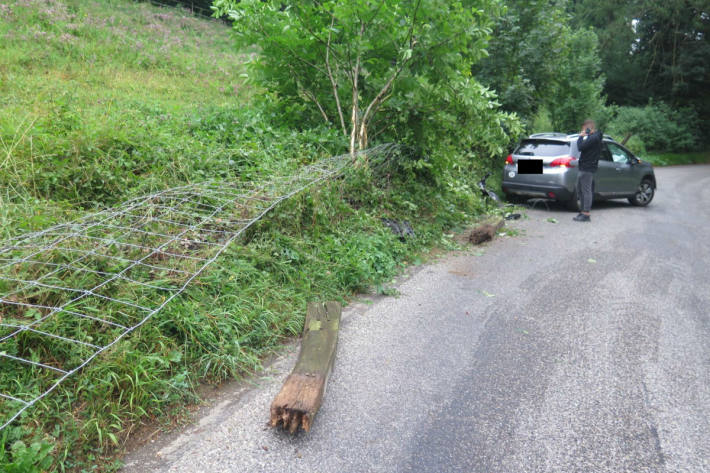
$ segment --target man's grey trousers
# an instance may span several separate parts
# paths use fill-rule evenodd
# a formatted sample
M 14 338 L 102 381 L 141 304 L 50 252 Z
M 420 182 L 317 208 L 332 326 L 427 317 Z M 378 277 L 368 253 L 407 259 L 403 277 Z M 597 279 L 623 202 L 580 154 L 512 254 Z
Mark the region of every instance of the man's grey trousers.
M 593 198 L 592 189 L 593 188 L 594 172 L 584 171 L 580 170 L 578 174 L 578 190 L 581 206 L 581 212 L 589 212 L 591 208 Z

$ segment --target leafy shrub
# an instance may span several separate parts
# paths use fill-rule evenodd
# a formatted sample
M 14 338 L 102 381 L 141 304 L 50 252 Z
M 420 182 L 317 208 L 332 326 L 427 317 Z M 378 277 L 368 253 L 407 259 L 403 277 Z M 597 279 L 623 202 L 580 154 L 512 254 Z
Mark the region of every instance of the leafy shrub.
M 694 112 L 688 109 L 674 109 L 662 102 L 651 102 L 643 107 L 617 107 L 615 116 L 610 122 L 607 131 L 618 139 L 635 138 L 649 151 L 686 151 L 696 149 L 698 145 L 697 136 L 699 135 L 697 127 L 697 118 Z M 639 146 L 630 142 L 629 146 Z
M 10 447 L 9 452 L 6 448 L 10 432 L 9 428 L 0 435 L 0 465 L 4 473 L 43 473 L 52 465 L 53 459 L 50 455 L 55 446 L 45 441 L 37 441 L 33 442 L 28 446 L 21 440 L 15 440 Z

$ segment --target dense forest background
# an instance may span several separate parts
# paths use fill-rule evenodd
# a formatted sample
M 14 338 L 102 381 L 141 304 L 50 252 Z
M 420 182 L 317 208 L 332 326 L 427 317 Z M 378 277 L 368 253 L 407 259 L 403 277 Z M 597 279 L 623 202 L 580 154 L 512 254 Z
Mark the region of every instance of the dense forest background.
M 503 110 L 517 113 L 528 131 L 550 129 L 573 132 L 581 116 L 593 116 L 609 132 L 618 134 L 620 140 L 628 141 L 640 151 L 686 151 L 702 149 L 710 136 L 707 125 L 710 120 L 710 10 L 703 0 L 636 0 L 628 2 L 581 0 L 504 0 L 500 5 L 487 49 L 488 57 L 472 65 L 472 73 L 479 81 L 495 90 Z M 212 0 L 159 0 L 204 12 L 213 9 Z M 284 9 L 290 2 L 280 2 L 279 7 Z M 223 9 L 222 19 L 228 18 L 227 10 Z
M 506 0 L 507 11 L 498 19 L 489 48 L 490 56 L 473 69 L 482 81 L 498 91 L 503 108 L 516 112 L 535 128 L 549 124 L 564 131 L 573 131 L 571 116 L 579 117 L 579 111 L 586 111 L 620 139 L 639 134 L 631 143 L 637 148 L 686 150 L 702 148 L 707 140 L 710 111 L 710 10 L 703 0 L 638 0 L 626 2 L 581 0 L 563 2 Z M 559 96 L 568 88 L 574 89 L 572 101 Z

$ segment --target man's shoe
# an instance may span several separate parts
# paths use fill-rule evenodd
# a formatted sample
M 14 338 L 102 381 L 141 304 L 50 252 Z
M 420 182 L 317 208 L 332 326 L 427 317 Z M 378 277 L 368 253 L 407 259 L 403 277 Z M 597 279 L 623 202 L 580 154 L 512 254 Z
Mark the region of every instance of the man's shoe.
M 575 217 L 573 219 L 574 221 L 583 222 L 591 222 L 591 219 L 589 215 L 586 215 L 582 213 L 580 213 Z

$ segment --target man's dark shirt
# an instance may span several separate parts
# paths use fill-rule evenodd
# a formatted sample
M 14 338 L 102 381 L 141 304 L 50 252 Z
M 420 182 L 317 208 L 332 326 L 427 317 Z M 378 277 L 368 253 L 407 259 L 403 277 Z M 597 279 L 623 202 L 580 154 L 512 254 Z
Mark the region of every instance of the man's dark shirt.
M 586 137 L 584 136 L 580 136 L 577 142 L 577 146 L 581 154 L 579 160 L 579 169 L 582 171 L 595 172 L 598 167 L 598 162 L 601 154 L 602 144 L 602 135 L 601 131 L 595 131 Z

